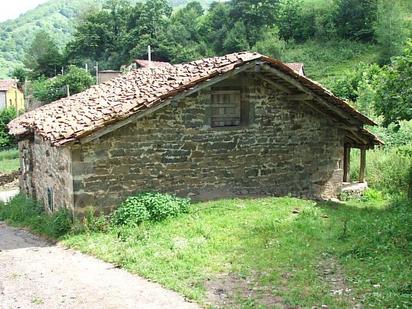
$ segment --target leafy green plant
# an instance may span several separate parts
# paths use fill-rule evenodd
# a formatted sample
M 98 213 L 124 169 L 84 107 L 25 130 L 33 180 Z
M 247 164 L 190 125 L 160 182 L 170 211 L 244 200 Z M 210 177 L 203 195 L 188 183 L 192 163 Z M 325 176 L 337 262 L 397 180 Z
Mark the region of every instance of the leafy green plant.
M 14 141 L 12 136 L 8 134 L 8 130 L 7 126 L 10 121 L 14 119 L 17 115 L 17 112 L 15 108 L 9 107 L 11 108 L 7 108 L 0 111 L 0 149 L 5 148 L 11 147 L 12 146 Z
M 62 208 L 52 214 L 51 213 L 50 220 L 50 234 L 55 237 L 59 237 L 64 235 L 68 233 L 71 229 L 72 225 L 73 222 L 71 213 L 68 209 L 64 208 Z
M 146 192 L 127 198 L 112 215 L 112 222 L 116 225 L 124 225 L 137 226 L 141 223 L 148 220 L 155 221 L 161 221 L 167 218 L 176 216 L 182 213 L 187 213 L 190 203 L 188 199 L 181 198 L 168 194 Z
M 391 123 L 397 124 L 402 120 L 412 120 L 412 38 L 407 42 L 403 53 L 401 56 L 393 58 L 390 65 L 383 70 L 377 77 L 375 83 L 375 98 L 374 102 L 377 113 L 384 117 L 383 125 L 387 126 Z
M 83 227 L 86 232 L 104 232 L 108 230 L 110 222 L 108 220 L 103 214 L 97 214 L 95 208 L 91 207 L 88 207 L 85 212 L 85 216 L 83 219 Z

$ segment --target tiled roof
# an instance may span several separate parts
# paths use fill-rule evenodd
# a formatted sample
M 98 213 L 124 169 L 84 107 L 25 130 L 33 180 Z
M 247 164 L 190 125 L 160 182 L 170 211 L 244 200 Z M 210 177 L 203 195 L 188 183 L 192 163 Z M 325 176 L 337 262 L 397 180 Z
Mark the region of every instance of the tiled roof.
M 117 77 L 83 92 L 41 107 L 26 113 L 9 123 L 10 133 L 14 135 L 23 135 L 35 132 L 55 145 L 61 145 L 89 135 L 113 123 L 127 118 L 132 115 L 154 107 L 163 101 L 191 88 L 200 83 L 230 71 L 247 63 L 258 60 L 266 63 L 301 83 L 335 107 L 339 108 L 353 118 L 366 124 L 375 124 L 372 120 L 362 115 L 342 100 L 336 97 L 320 85 L 297 73 L 281 62 L 256 53 L 242 52 L 219 57 L 209 58 L 182 64 L 153 68 L 142 68 Z
M 173 65 L 167 62 L 153 61 L 152 61 L 137 59 L 134 62 L 140 66 L 142 68 L 153 67 L 151 68 L 164 67 L 168 67 Z
M 302 75 L 306 75 L 304 73 L 304 64 L 302 63 L 285 63 L 288 67 Z
M 17 82 L 14 80 L 0 80 L 0 91 L 6 91 L 8 90 L 12 87 L 17 87 Z

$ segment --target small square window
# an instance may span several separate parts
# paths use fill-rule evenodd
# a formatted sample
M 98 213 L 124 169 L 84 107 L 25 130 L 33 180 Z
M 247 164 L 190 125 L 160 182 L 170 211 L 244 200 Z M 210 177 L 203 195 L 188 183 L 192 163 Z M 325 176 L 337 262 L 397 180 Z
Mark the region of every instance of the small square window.
M 240 91 L 213 91 L 211 97 L 211 127 L 218 127 L 239 126 L 241 123 L 241 98 Z

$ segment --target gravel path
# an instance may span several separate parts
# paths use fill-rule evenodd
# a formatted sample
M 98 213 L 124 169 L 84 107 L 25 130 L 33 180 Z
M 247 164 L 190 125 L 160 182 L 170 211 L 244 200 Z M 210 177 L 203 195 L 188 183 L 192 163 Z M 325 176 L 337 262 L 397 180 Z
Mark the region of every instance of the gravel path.
M 72 250 L 48 243 L 25 231 L 10 227 L 0 222 L 0 308 L 77 308 L 172 308 L 199 308 L 195 304 L 187 302 L 179 295 L 160 286 L 116 268 L 112 265 Z

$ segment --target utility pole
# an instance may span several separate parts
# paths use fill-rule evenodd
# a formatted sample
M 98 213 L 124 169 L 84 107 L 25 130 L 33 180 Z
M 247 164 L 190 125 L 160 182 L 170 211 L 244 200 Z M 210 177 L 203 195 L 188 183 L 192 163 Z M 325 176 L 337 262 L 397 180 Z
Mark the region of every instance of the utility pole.
M 64 67 L 62 67 L 61 70 L 61 74 L 64 75 Z
M 85 69 L 88 73 L 88 65 L 89 64 L 85 63 Z
M 151 54 L 151 47 L 152 46 L 148 45 L 148 55 L 149 67 L 151 67 L 151 63 L 152 59 Z
M 96 64 L 95 68 L 96 72 L 96 84 L 99 84 L 99 66 L 97 61 Z
M 70 95 L 70 86 L 68 85 L 66 85 L 67 95 L 68 98 Z

